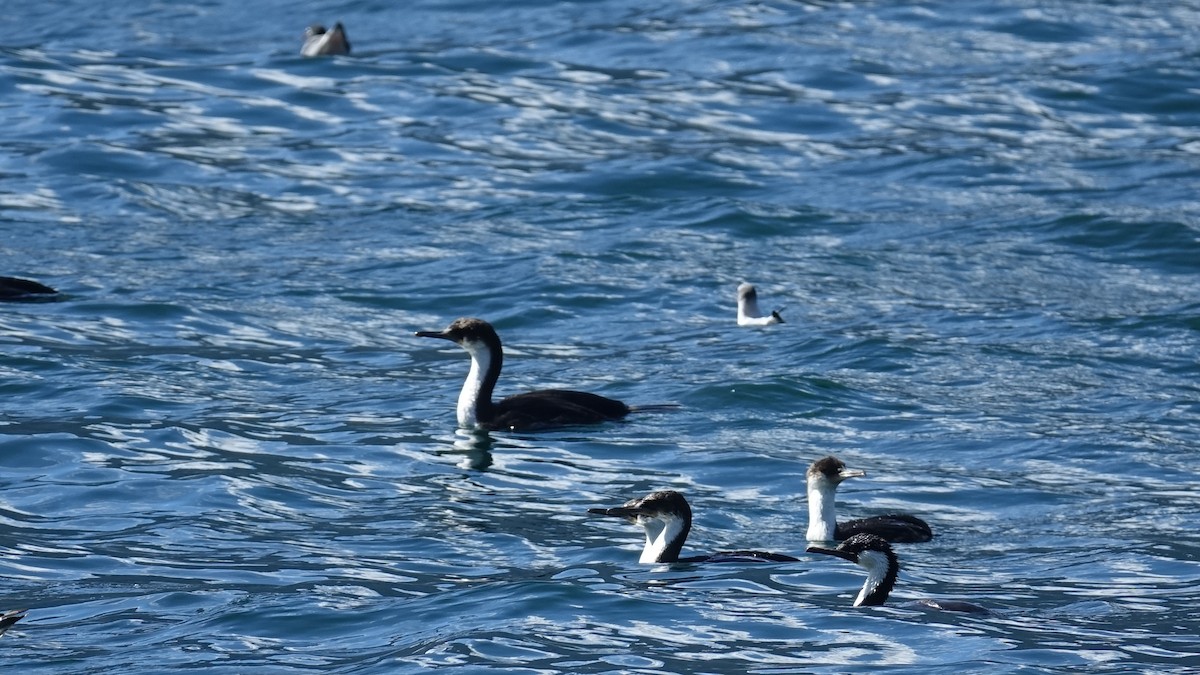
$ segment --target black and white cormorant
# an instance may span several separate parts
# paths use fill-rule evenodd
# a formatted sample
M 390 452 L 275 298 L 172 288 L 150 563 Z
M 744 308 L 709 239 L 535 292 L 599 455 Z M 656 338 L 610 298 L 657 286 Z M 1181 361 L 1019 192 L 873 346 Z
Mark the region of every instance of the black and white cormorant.
M 738 326 L 761 326 L 773 324 L 785 323 L 777 309 L 765 315 L 761 312 L 758 305 L 756 288 L 751 283 L 743 283 L 738 286 L 737 293 L 738 306 L 737 319 Z
M 51 299 L 59 293 L 54 289 L 38 282 L 20 278 L 4 276 L 0 276 L 0 300 L 17 302 L 26 301 L 37 301 Z
M 846 479 L 865 476 L 865 471 L 847 468 L 842 461 L 833 456 L 827 456 L 812 463 L 806 473 L 809 519 L 809 523 L 806 536 L 809 541 L 838 541 L 847 539 L 857 533 L 871 533 L 893 543 L 915 543 L 929 541 L 932 537 L 931 527 L 921 519 L 907 514 L 890 514 L 875 516 L 838 523 L 835 518 L 835 496 L 838 485 Z
M 471 356 L 471 367 L 458 398 L 457 415 L 459 427 L 466 429 L 481 428 L 491 430 L 526 431 L 553 427 L 592 424 L 621 419 L 631 412 L 669 409 L 672 405 L 629 406 L 617 400 L 586 392 L 553 389 L 517 394 L 493 403 L 492 394 L 503 365 L 503 351 L 500 339 L 492 326 L 486 321 L 476 318 L 459 318 L 442 331 L 418 331 L 417 336 L 450 340 L 465 349 Z
M 587 509 L 589 513 L 623 518 L 634 524 L 642 526 L 647 538 L 639 563 L 747 562 L 794 562 L 799 559 L 787 555 L 758 551 L 739 551 L 719 552 L 709 556 L 678 557 L 692 526 L 692 515 L 690 506 L 682 494 L 673 490 L 664 490 L 651 493 L 641 498 L 631 499 L 620 507 Z
M 301 55 L 306 57 L 336 55 L 346 55 L 350 53 L 351 48 L 342 23 L 337 21 L 332 29 L 328 30 L 322 25 L 316 24 L 309 27 L 305 30 L 305 41 L 301 50 Z
M 833 549 L 815 546 L 807 547 L 807 552 L 831 555 L 854 563 L 867 571 L 867 578 L 854 603 L 855 607 L 884 605 L 896 583 L 899 570 L 899 563 L 896 555 L 889 543 L 882 538 L 873 534 L 859 533 L 848 538 Z M 989 614 L 987 609 L 969 602 L 923 599 L 915 601 L 917 605 L 927 608 L 948 611 Z
M 0 612 L 0 635 L 2 635 L 16 623 L 25 617 L 26 610 L 9 610 Z

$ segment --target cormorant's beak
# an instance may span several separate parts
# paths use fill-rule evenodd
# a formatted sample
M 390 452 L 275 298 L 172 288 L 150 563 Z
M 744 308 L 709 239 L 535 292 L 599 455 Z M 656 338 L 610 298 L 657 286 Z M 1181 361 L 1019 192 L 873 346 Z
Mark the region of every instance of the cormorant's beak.
M 806 549 L 806 552 L 813 553 L 819 553 L 829 555 L 843 559 L 853 563 L 857 563 L 857 557 L 855 554 L 840 550 L 816 546 L 811 546 Z
M 839 482 L 850 478 L 859 477 L 865 477 L 867 473 L 863 470 L 844 468 L 838 472 Z
M 636 521 L 638 516 L 642 514 L 642 509 L 635 507 L 623 507 L 601 508 L 589 508 L 587 513 L 591 514 L 622 518 L 631 521 Z
M 414 336 L 422 337 L 439 338 L 453 341 L 454 339 L 445 331 L 416 331 Z

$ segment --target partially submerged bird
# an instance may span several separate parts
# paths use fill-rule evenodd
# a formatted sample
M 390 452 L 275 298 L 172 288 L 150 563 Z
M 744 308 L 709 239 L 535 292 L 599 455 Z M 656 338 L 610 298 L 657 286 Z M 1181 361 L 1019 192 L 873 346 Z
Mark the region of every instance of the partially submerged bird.
M 5 276 L 0 276 L 0 300 L 18 302 L 38 301 L 51 299 L 58 294 L 56 290 L 38 282 L 21 278 Z
M 743 283 L 738 286 L 737 293 L 738 304 L 737 321 L 739 326 L 760 326 L 781 323 L 785 323 L 779 313 L 780 310 L 775 310 L 766 315 L 760 311 L 757 300 L 757 292 L 754 286 L 748 283 Z
M 807 547 L 807 552 L 834 556 L 854 563 L 867 571 L 867 577 L 852 606 L 879 606 L 885 603 L 894 587 L 898 577 L 899 563 L 895 553 L 887 541 L 876 535 L 861 533 L 850 537 L 833 549 L 815 546 Z M 923 599 L 915 602 L 920 606 L 938 610 L 977 613 L 990 613 L 987 609 L 969 602 Z
M 554 389 L 533 391 L 507 397 L 497 402 L 492 402 L 492 394 L 502 368 L 503 351 L 500 339 L 492 326 L 486 321 L 476 318 L 458 318 L 443 331 L 418 331 L 417 336 L 445 339 L 457 344 L 468 352 L 472 358 L 471 367 L 460 393 L 457 405 L 458 426 L 465 429 L 480 428 L 484 429 L 525 431 L 560 426 L 591 424 L 621 419 L 631 412 L 667 409 L 671 405 L 629 406 L 620 401 L 587 392 Z
M 328 32 L 323 25 L 315 24 L 305 29 L 305 41 L 301 50 L 301 55 L 307 57 L 331 55 L 346 55 L 350 53 L 351 48 L 342 23 L 338 21 Z
M 0 612 L 0 635 L 2 635 L 16 623 L 25 617 L 26 610 L 12 610 Z
M 793 562 L 799 559 L 787 555 L 758 551 L 739 551 L 719 552 L 709 556 L 678 557 L 692 526 L 692 514 L 690 506 L 682 494 L 673 490 L 663 490 L 650 493 L 644 497 L 629 500 L 619 507 L 588 509 L 588 513 L 622 518 L 644 528 L 646 541 L 639 563 L 709 562 Z
M 835 517 L 835 496 L 838 485 L 846 479 L 865 476 L 865 471 L 847 468 L 842 461 L 833 456 L 827 456 L 812 463 L 806 473 L 809 521 L 806 537 L 809 541 L 838 541 L 847 539 L 858 533 L 871 533 L 893 543 L 915 543 L 929 541 L 933 536 L 930 526 L 918 517 L 901 513 L 880 515 L 837 523 Z

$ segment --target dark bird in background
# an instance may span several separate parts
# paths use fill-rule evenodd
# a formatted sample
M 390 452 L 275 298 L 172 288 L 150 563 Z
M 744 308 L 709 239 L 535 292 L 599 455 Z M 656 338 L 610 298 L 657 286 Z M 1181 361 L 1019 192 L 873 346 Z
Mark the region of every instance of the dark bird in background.
M 0 301 L 25 302 L 51 300 L 59 294 L 56 290 L 38 282 L 14 277 L 0 276 Z

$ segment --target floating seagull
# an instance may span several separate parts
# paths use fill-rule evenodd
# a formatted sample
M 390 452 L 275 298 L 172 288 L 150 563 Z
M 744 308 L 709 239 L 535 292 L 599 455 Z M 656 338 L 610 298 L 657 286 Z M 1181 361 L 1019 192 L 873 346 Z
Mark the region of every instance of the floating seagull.
M 528 392 L 507 397 L 495 403 L 491 398 L 504 361 L 500 338 L 488 322 L 477 318 L 459 318 L 443 331 L 418 331 L 417 336 L 445 339 L 457 344 L 468 352 L 472 358 L 471 367 L 460 393 L 457 405 L 457 419 L 461 429 L 481 428 L 492 430 L 530 430 L 561 426 L 591 424 L 620 419 L 630 413 L 671 409 L 673 405 L 628 406 L 621 401 L 586 392 L 553 389 Z
M 0 276 L 0 301 L 13 301 L 15 302 L 48 300 L 59 294 L 56 290 L 38 282 L 14 277 Z
M 26 610 L 10 610 L 8 611 L 0 612 L 0 635 L 2 635 L 16 623 L 25 617 Z
M 642 526 L 646 535 L 646 543 L 640 558 L 640 563 L 711 562 L 793 562 L 799 559 L 786 555 L 757 551 L 741 551 L 719 552 L 710 556 L 678 557 L 691 528 L 692 516 L 690 506 L 682 494 L 673 490 L 664 490 L 651 493 L 644 497 L 630 500 L 620 507 L 587 509 L 589 513 L 623 518 L 634 524 Z
M 785 323 L 777 310 L 773 311 L 768 315 L 763 315 L 758 306 L 756 288 L 751 284 L 742 282 L 737 289 L 738 307 L 737 322 L 739 326 L 761 326 L 773 324 Z
M 835 496 L 838 485 L 848 478 L 866 476 L 863 470 L 848 469 L 842 461 L 833 456 L 827 456 L 812 463 L 806 473 L 809 519 L 809 524 L 806 536 L 809 541 L 838 541 L 847 539 L 858 533 L 871 533 L 893 543 L 915 543 L 929 541 L 932 537 L 931 527 L 922 520 L 914 516 L 900 513 L 875 516 L 838 523 L 835 519 Z
M 307 57 L 333 55 L 346 55 L 350 53 L 351 48 L 342 23 L 337 21 L 332 29 L 327 31 L 323 25 L 317 24 L 308 27 L 305 31 L 305 42 L 301 50 L 301 55 Z
M 885 603 L 897 580 L 899 568 L 898 559 L 888 542 L 876 535 L 861 533 L 848 538 L 833 549 L 814 546 L 807 548 L 807 552 L 826 554 L 852 562 L 866 570 L 868 576 L 855 600 L 854 606 L 879 606 Z M 942 601 L 931 599 L 923 599 L 915 602 L 921 606 L 938 610 L 986 614 L 990 613 L 986 608 L 965 601 Z

